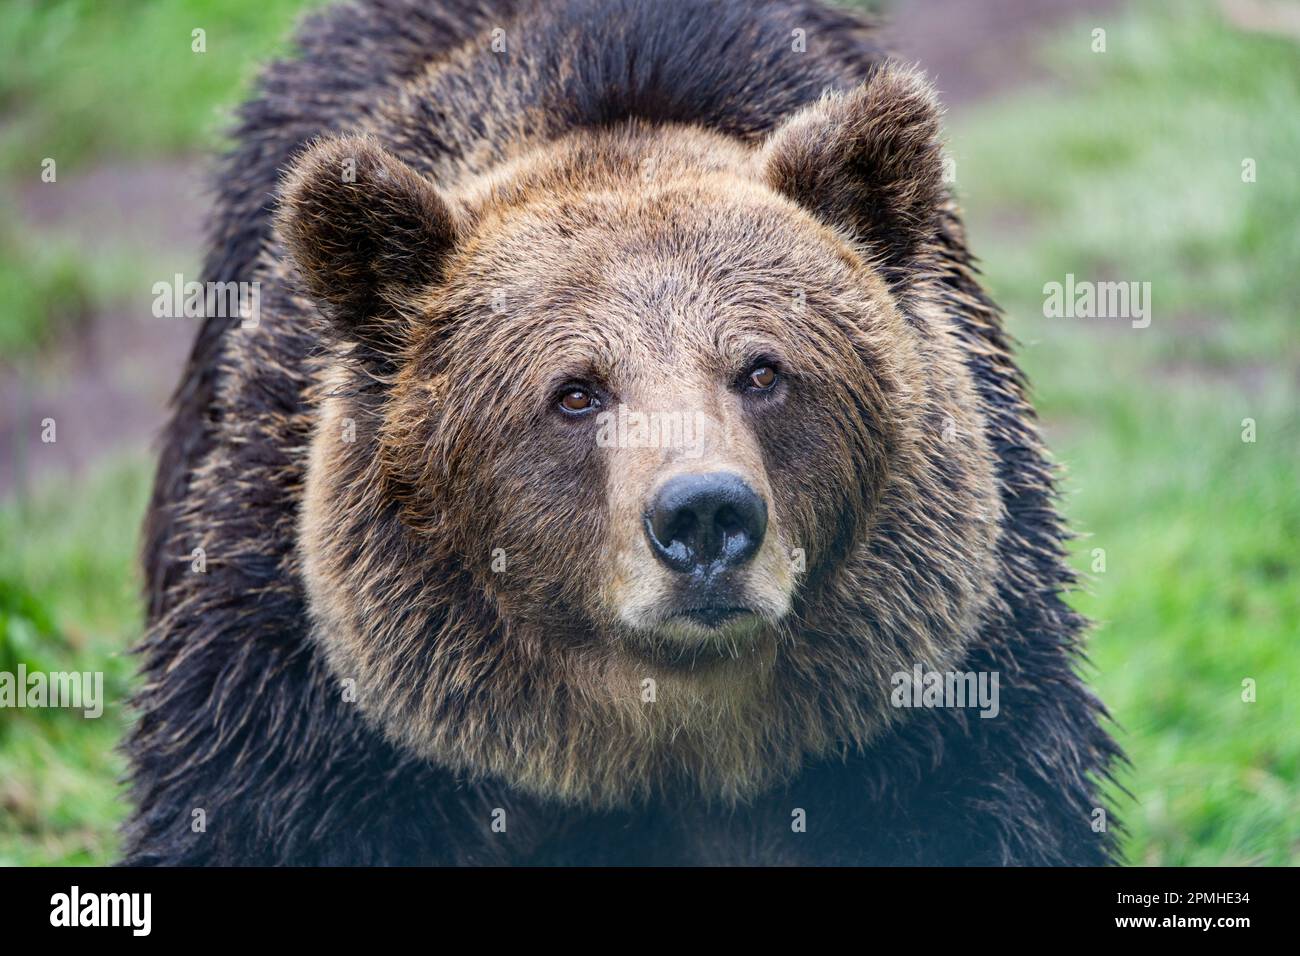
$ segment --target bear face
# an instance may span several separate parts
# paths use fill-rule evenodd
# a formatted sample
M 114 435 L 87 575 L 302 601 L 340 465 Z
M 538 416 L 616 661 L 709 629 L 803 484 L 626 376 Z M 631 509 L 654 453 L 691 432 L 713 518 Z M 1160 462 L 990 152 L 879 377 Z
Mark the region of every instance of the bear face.
M 278 229 L 334 346 L 319 362 L 318 415 L 301 515 L 299 553 L 315 638 L 339 678 L 356 680 L 362 711 L 398 745 L 465 774 L 495 776 L 543 797 L 609 806 L 683 788 L 722 801 L 742 799 L 819 755 L 862 746 L 890 721 L 890 674 L 951 664 L 991 610 L 1000 506 L 972 383 L 951 327 L 916 264 L 942 204 L 934 97 L 915 73 L 884 67 L 863 87 L 807 107 L 754 147 L 694 128 L 633 123 L 568 135 L 475 178 L 440 187 L 398 159 L 382 133 L 320 142 L 299 159 L 284 186 Z
M 437 495 L 428 508 L 452 514 L 458 495 L 483 503 L 457 546 L 464 555 L 486 555 L 496 547 L 528 573 L 486 573 L 480 582 L 509 619 L 564 630 L 577 618 L 636 642 L 662 662 L 703 666 L 708 656 L 745 654 L 753 645 L 733 638 L 776 626 L 789 613 L 799 564 L 819 569 L 836 555 L 827 532 L 866 514 L 884 463 L 892 419 L 881 391 L 896 388 L 892 367 L 864 380 L 860 369 L 883 361 L 857 330 L 861 317 L 879 312 L 857 266 L 828 231 L 783 199 L 732 172 L 703 174 L 656 159 L 663 182 L 637 181 L 634 158 L 676 141 L 662 133 L 639 143 L 629 139 L 621 179 L 593 182 L 590 173 L 507 211 L 493 203 L 493 220 L 422 309 L 447 323 L 416 349 L 424 361 L 414 378 L 437 386 L 460 410 L 439 424 L 472 432 L 435 434 L 424 389 L 405 393 L 389 414 L 405 422 L 391 452 L 436 441 L 449 450 L 419 463 L 407 483 Z M 724 143 L 699 143 L 701 157 L 725 151 Z M 491 369 L 454 358 L 491 355 Z M 618 147 L 600 143 L 568 146 L 610 152 Z M 739 611 L 714 622 L 704 612 Z M 532 590 L 544 581 L 546 601 Z

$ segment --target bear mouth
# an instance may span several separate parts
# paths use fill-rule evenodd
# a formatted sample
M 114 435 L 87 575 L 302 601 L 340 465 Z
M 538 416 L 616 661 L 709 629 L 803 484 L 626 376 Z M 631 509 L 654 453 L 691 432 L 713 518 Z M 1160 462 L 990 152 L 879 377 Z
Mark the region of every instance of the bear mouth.
M 756 609 L 741 605 L 705 605 L 681 609 L 675 612 L 670 619 L 680 619 L 710 630 L 719 629 L 745 615 L 757 615 Z
M 763 619 L 759 610 L 748 605 L 726 604 L 700 604 L 668 610 L 650 632 L 641 632 L 635 636 L 633 642 L 639 655 L 659 666 L 670 670 L 699 672 L 742 659 L 752 650 L 752 638 Z

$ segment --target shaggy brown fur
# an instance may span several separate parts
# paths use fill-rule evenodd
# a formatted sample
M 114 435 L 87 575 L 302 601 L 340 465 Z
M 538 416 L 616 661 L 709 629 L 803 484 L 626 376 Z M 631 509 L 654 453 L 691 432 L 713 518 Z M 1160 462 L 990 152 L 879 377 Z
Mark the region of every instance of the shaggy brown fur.
M 858 24 L 812 5 L 683 2 L 669 5 L 710 25 L 703 41 L 684 23 L 678 44 L 725 42 L 719 73 L 710 79 L 681 74 L 693 50 L 667 50 L 676 34 L 652 3 L 529 11 L 505 28 L 507 55 L 486 48 L 482 34 L 429 57 L 423 69 L 393 68 L 389 89 L 361 110 L 352 93 L 325 103 L 332 124 L 295 158 L 281 184 L 273 236 L 234 270 L 263 282 L 263 313 L 256 329 L 205 330 L 162 469 L 148 559 L 154 585 L 142 723 L 131 743 L 140 813 L 131 828 L 131 860 L 184 861 L 571 861 L 653 859 L 609 835 L 612 825 L 661 841 L 674 861 L 1099 862 L 1109 839 L 1092 833 L 1090 773 L 1104 772 L 1112 747 L 1068 655 L 1080 622 L 1059 602 L 1066 581 L 1049 481 L 996 317 L 970 276 L 957 219 L 941 181 L 938 104 L 917 72 L 878 61 Z M 735 626 L 700 627 L 677 618 L 684 584 L 655 557 L 644 531 L 648 502 L 674 477 L 726 471 L 740 476 L 766 504 L 766 536 L 744 567 L 728 570 L 722 586 L 749 610 Z M 577 386 L 604 400 L 606 409 L 673 410 L 699 416 L 699 447 L 603 448 L 595 421 L 558 412 L 556 394 Z M 890 707 L 891 674 L 926 668 L 1001 672 L 1004 718 Z M 821 800 L 843 819 L 803 846 L 792 846 L 780 809 Z M 497 799 L 525 817 L 524 835 L 485 846 L 468 821 Z M 779 60 L 789 24 L 839 23 L 805 64 Z M 186 806 L 221 805 L 216 837 L 180 831 Z M 242 185 L 223 205 L 227 245 L 252 222 Z M 166 556 L 203 546 L 208 577 L 179 577 Z M 769 364 L 780 383 L 761 398 L 740 388 L 748 369 Z M 366 35 L 404 15 L 405 4 L 374 3 Z M 255 114 L 256 134 L 279 142 L 298 133 Z M 437 807 L 425 830 L 399 815 Z M 465 12 L 473 24 L 494 23 L 491 11 Z M 216 786 L 218 772 L 250 779 Z

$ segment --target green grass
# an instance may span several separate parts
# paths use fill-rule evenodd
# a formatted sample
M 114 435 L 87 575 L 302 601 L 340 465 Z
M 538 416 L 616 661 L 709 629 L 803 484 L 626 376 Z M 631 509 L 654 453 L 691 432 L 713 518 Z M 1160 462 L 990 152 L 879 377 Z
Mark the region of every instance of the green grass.
M 1156 865 L 1300 862 L 1300 342 L 1294 308 L 1300 303 L 1300 181 L 1293 177 L 1294 157 L 1300 152 L 1300 53 L 1294 43 L 1228 31 L 1208 3 L 1174 10 L 1144 4 L 1126 16 L 1097 18 L 1061 35 L 1043 54 L 1058 83 L 1040 94 L 1024 94 L 985 109 L 950 132 L 973 243 L 985 264 L 989 287 L 1006 309 L 1057 457 L 1065 467 L 1066 511 L 1085 538 L 1076 543 L 1076 567 L 1091 572 L 1093 548 L 1105 549 L 1105 573 L 1094 574 L 1075 604 L 1099 623 L 1090 645 L 1094 684 L 1120 724 L 1119 736 L 1134 762 L 1122 780 L 1136 800 L 1115 796 L 1131 832 L 1125 851 L 1132 862 Z M 1152 282 L 1152 325 L 1135 330 L 1124 320 L 1043 318 L 1043 284 L 1075 278 Z M 1094 55 L 1088 45 L 1090 26 L 1107 27 L 1108 52 Z M 1257 182 L 1243 183 L 1242 158 L 1256 159 Z M 1257 422 L 1255 443 L 1242 442 L 1243 418 Z M 1255 680 L 1257 701 L 1242 702 L 1242 680 Z
M 1041 53 L 1055 84 L 988 103 L 950 131 L 959 187 L 991 291 L 1007 309 L 1052 447 L 1066 470 L 1064 510 L 1080 533 L 1073 560 L 1091 579 L 1073 601 L 1096 622 L 1088 676 L 1114 714 L 1133 766 L 1122 778 L 1135 799 L 1113 796 L 1131 833 L 1124 846 L 1132 863 L 1167 864 L 1300 863 L 1300 485 L 1300 346 L 1294 312 L 1300 300 L 1300 181 L 1292 175 L 1300 144 L 1300 53 L 1292 42 L 1229 31 L 1208 2 L 1177 6 L 1145 4 L 1058 32 Z M 53 711 L 0 711 L 0 863 L 76 863 L 109 861 L 123 807 L 118 786 L 121 704 L 133 667 L 122 651 L 139 636 L 137 534 L 146 496 L 148 465 L 130 460 L 109 465 L 84 482 L 45 488 L 35 501 L 0 503 L 0 664 L 104 671 L 111 706 L 99 721 Z M 218 140 L 219 108 L 234 103 L 259 57 L 277 47 L 299 4 L 290 0 L 215 3 L 10 3 L 0 26 L 0 103 L 14 121 L 0 129 L 0 172 L 34 177 L 45 154 L 76 164 L 203 149 Z M 50 334 L 42 320 L 96 302 L 114 282 L 67 265 L 59 248 L 25 241 L 15 255 L 0 241 L 0 301 L 29 295 L 22 342 Z M 1153 318 L 1146 330 L 1119 320 L 1043 318 L 1043 285 L 1068 273 L 1080 279 L 1152 282 Z M 189 30 L 207 27 L 209 54 L 189 53 Z M 1091 54 L 1089 30 L 1107 27 L 1108 52 Z M 1241 160 L 1256 160 L 1257 182 L 1241 182 Z M 1105 549 L 1105 572 L 1090 573 L 1094 548 Z M 1245 417 L 1256 422 L 1256 442 L 1240 440 Z M 1246 678 L 1256 682 L 1255 703 L 1240 698 Z
M 107 863 L 113 859 L 116 826 L 125 811 L 117 783 L 125 767 L 114 750 L 126 726 L 123 705 L 135 665 L 125 651 L 138 639 L 141 616 L 137 553 L 139 529 L 148 493 L 149 466 L 140 460 L 109 463 L 95 477 L 83 483 L 61 482 L 46 486 L 38 498 L 21 503 L 9 501 L 0 510 L 0 565 L 0 669 L 12 672 L 20 661 L 31 671 L 87 671 L 103 673 L 105 706 L 101 717 L 87 720 L 79 711 L 0 709 L 0 865 Z
M 59 184 L 89 166 L 219 151 L 231 113 L 265 58 L 287 48 L 288 29 L 306 5 L 302 0 L 113 0 L 8 0 L 0 17 L 0 177 L 0 340 L 0 358 L 27 363 L 96 311 L 136 302 L 159 274 L 156 250 L 89 246 L 76 235 L 43 232 L 10 211 L 21 189 L 59 188 L 40 180 L 44 158 L 55 159 Z M 110 464 L 84 482 L 46 486 L 35 500 L 0 505 L 0 670 L 25 662 L 30 670 L 103 670 L 109 705 L 101 719 L 89 720 L 69 711 L 0 710 L 0 864 L 103 863 L 113 859 L 116 825 L 125 811 L 116 782 L 124 768 L 114 751 L 126 720 L 121 708 L 133 667 L 123 651 L 139 638 L 138 532 L 147 495 L 148 465 L 141 460 Z M 192 29 L 206 30 L 206 53 L 192 52 Z
M 33 243 L 30 228 L 16 219 L 0 220 L 0 303 L 0 355 L 11 360 L 27 357 L 59 341 L 64 334 L 90 319 L 96 309 L 124 305 L 141 290 L 150 288 L 150 277 L 158 274 L 158 269 L 146 266 L 146 257 L 121 251 L 89 252 L 69 237 L 48 235 Z
M 61 171 L 92 159 L 145 157 L 217 147 L 231 109 L 266 57 L 286 49 L 290 26 L 307 4 L 300 0 L 16 0 L 9 0 L 0 19 L 0 61 L 7 65 L 0 77 L 0 106 L 7 118 L 0 130 L 0 172 L 38 177 L 42 158 L 55 158 Z M 205 52 L 194 52 L 194 30 L 205 30 Z
M 0 15 L 0 178 L 0 291 L 0 357 L 13 360 L 31 357 L 86 320 L 97 307 L 124 307 L 131 292 L 147 289 L 160 272 L 136 250 L 89 249 L 75 236 L 48 234 L 9 211 L 18 189 L 56 189 L 93 163 L 121 164 L 135 160 L 219 151 L 234 108 L 267 58 L 288 49 L 290 28 L 307 3 L 297 0 L 7 0 Z M 192 52 L 192 30 L 205 29 L 206 53 Z M 42 181 L 43 161 L 55 160 L 56 181 Z

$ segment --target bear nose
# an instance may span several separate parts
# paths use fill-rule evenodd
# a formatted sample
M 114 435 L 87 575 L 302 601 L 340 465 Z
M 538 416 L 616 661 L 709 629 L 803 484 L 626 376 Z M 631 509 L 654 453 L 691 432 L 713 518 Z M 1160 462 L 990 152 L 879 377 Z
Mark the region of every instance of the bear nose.
M 655 497 L 645 517 L 647 536 L 657 558 L 674 571 L 696 573 L 735 567 L 749 560 L 758 550 L 766 531 L 768 506 L 738 474 L 726 472 L 677 476 L 665 483 Z

